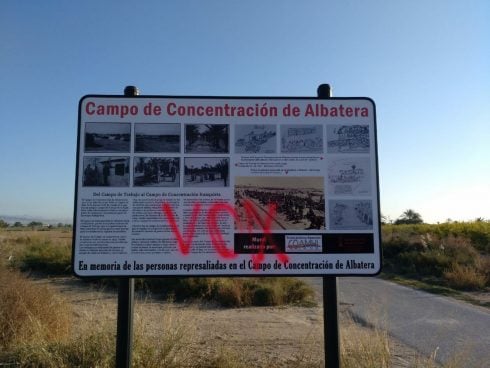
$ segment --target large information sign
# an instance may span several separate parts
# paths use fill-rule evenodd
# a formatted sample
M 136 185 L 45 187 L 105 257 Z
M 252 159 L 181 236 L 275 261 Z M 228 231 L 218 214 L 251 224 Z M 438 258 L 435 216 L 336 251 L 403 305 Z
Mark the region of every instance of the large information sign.
M 73 269 L 78 276 L 140 276 L 299 275 L 375 275 L 381 269 L 378 180 L 375 105 L 369 98 L 254 98 L 145 96 L 129 97 L 88 95 L 82 98 L 79 105 L 78 142 L 73 257 Z

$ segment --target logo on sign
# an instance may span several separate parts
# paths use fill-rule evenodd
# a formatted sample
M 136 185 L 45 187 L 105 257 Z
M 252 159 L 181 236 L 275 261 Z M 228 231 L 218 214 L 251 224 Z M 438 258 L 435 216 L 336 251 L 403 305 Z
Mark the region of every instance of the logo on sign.
M 290 253 L 295 252 L 306 252 L 304 253 L 313 252 L 322 252 L 322 235 L 285 235 L 285 251 Z

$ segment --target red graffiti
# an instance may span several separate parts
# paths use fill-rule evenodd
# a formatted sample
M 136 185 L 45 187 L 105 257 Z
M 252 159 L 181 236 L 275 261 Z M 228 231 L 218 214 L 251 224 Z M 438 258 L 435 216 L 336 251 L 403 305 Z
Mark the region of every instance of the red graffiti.
M 244 200 L 244 206 L 248 217 L 258 222 L 262 228 L 264 232 L 265 236 L 261 239 L 261 243 L 259 247 L 259 252 L 257 255 L 253 255 L 252 258 L 254 264 L 258 264 L 262 263 L 265 257 L 264 254 L 266 244 L 266 240 L 269 240 L 270 245 L 273 249 L 277 249 L 277 248 L 272 239 L 271 234 L 271 225 L 273 220 L 276 216 L 276 211 L 277 205 L 274 203 L 268 203 L 268 215 L 266 218 L 265 223 L 262 219 L 258 213 L 252 201 L 248 200 Z M 288 260 L 288 256 L 283 253 L 276 253 L 276 254 L 280 261 L 284 263 Z M 249 233 L 251 233 L 252 224 L 249 221 Z
M 172 206 L 168 203 L 163 203 L 162 208 L 163 211 L 167 217 L 170 226 L 177 240 L 180 252 L 184 255 L 189 254 L 193 237 L 194 235 L 196 224 L 200 210 L 200 206 L 199 202 L 194 205 L 189 226 L 186 232 L 185 239 L 182 236 L 178 227 L 177 223 L 173 214 Z
M 226 211 L 230 213 L 235 219 L 237 221 L 239 220 L 235 210 L 232 206 L 227 203 L 215 203 L 209 210 L 207 220 L 208 229 L 210 238 L 213 245 L 217 253 L 221 256 L 226 259 L 231 259 L 236 257 L 237 255 L 226 247 L 226 244 L 222 236 L 221 232 L 217 223 L 217 216 L 220 211 Z
M 274 250 L 278 249 L 274 243 L 272 237 L 271 226 L 276 216 L 276 204 L 269 204 L 266 211 L 265 220 L 261 217 L 256 207 L 252 201 L 244 199 L 243 203 L 248 220 L 248 232 L 252 236 L 253 222 L 257 223 L 263 231 L 264 236 L 262 237 L 258 253 L 252 255 L 252 261 L 255 267 L 263 262 L 265 258 L 266 243 L 269 241 L 269 247 Z M 222 202 L 216 202 L 208 209 L 206 224 L 211 242 L 217 254 L 224 259 L 232 259 L 238 256 L 233 249 L 228 248 L 218 224 L 218 217 L 220 213 L 225 212 L 233 217 L 238 227 L 241 226 L 239 217 L 235 209 L 230 204 Z M 179 251 L 184 255 L 189 255 L 195 231 L 198 218 L 201 211 L 201 206 L 199 202 L 194 204 L 189 224 L 183 235 L 180 231 L 177 224 L 171 204 L 165 202 L 162 205 L 162 210 L 166 217 L 172 231 L 177 241 Z M 289 258 L 285 253 L 274 253 L 282 263 L 288 262 Z M 258 266 L 253 269 L 259 270 Z

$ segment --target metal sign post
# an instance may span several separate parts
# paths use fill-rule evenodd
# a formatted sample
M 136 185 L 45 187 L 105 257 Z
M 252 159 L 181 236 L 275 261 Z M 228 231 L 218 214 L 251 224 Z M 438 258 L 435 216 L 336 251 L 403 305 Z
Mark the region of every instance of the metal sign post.
M 338 305 L 338 294 L 337 290 L 338 282 L 337 277 L 333 276 L 323 276 L 323 305 L 324 327 L 324 342 L 325 364 L 325 368 L 340 368 L 339 336 Z M 321 84 L 317 90 L 317 95 L 319 99 L 327 99 L 332 97 L 331 87 L 327 84 Z
M 134 304 L 134 278 L 123 277 L 119 279 L 118 298 L 117 323 L 116 357 L 116 368 L 127 368 L 131 367 L 132 351 L 133 320 Z
M 133 333 L 134 296 L 134 278 L 126 277 L 119 278 L 118 297 L 117 322 L 116 358 L 116 368 L 131 368 L 132 353 Z M 137 96 L 139 93 L 137 87 L 131 86 L 127 86 L 124 91 L 124 96 L 128 97 Z

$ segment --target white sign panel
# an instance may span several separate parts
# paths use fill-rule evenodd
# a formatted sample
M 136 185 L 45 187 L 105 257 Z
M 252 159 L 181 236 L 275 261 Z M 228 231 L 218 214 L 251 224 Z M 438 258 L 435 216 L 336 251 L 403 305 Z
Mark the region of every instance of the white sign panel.
M 299 275 L 374 275 L 381 270 L 375 104 L 369 98 L 261 98 L 140 96 L 134 97 L 104 96 L 85 96 L 79 103 L 79 119 L 73 257 L 73 269 L 78 276 L 140 276 Z

